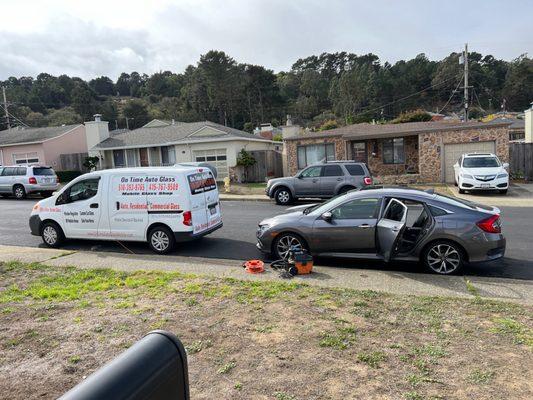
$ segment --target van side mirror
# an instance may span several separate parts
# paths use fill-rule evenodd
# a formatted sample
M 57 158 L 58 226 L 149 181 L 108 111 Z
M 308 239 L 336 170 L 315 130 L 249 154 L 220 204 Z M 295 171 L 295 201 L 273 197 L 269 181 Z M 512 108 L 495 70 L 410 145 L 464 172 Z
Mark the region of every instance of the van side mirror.
M 322 219 L 327 222 L 331 222 L 333 218 L 333 216 L 331 212 L 324 212 L 321 216 Z
M 185 350 L 180 340 L 171 333 L 159 330 L 150 332 L 142 339 L 109 363 L 95 372 L 61 397 L 60 400 L 115 399 L 142 400 L 146 399 L 157 400 L 171 399 L 180 400 L 189 400 L 189 389 L 187 359 Z

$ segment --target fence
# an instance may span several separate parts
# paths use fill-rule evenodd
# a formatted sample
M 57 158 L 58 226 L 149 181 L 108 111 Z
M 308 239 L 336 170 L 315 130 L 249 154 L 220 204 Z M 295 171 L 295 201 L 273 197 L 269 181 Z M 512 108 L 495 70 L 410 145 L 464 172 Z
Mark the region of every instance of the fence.
M 60 154 L 60 164 L 61 170 L 66 171 L 85 171 L 88 169 L 83 166 L 85 159 L 88 155 L 87 153 L 74 153 L 72 154 Z
M 510 143 L 510 171 L 511 175 L 515 178 L 522 178 L 528 181 L 533 181 L 533 143 Z
M 256 161 L 254 165 L 246 168 L 246 182 L 264 182 L 266 177 L 271 178 L 283 176 L 282 154 L 276 151 L 270 150 L 252 151 L 250 153 Z

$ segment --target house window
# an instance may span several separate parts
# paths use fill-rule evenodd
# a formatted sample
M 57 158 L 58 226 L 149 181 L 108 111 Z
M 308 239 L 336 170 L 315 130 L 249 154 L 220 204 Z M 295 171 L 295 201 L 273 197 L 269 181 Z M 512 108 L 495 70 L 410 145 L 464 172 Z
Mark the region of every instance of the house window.
M 162 147 L 161 148 L 161 162 L 163 166 L 172 165 L 176 163 L 175 151 L 175 147 L 173 146 L 164 146 Z
M 14 164 L 32 164 L 37 163 L 40 161 L 36 152 L 32 152 L 34 153 L 23 153 L 13 154 L 13 160 Z
M 124 150 L 113 150 L 113 157 L 114 167 L 116 168 L 125 167 L 125 159 Z
M 367 153 L 366 142 L 353 142 L 352 145 L 352 149 L 353 159 L 358 162 L 361 162 L 366 163 L 367 161 Z
M 127 166 L 130 167 L 134 167 L 138 166 L 138 160 L 137 153 L 137 149 L 130 149 L 126 150 L 126 156 Z
M 327 143 L 325 144 L 298 146 L 297 153 L 298 169 L 302 169 L 309 165 L 323 161 L 331 161 L 335 160 L 335 149 L 333 143 Z
M 405 163 L 404 138 L 395 138 L 393 139 L 387 139 L 383 140 L 383 164 L 401 164 Z

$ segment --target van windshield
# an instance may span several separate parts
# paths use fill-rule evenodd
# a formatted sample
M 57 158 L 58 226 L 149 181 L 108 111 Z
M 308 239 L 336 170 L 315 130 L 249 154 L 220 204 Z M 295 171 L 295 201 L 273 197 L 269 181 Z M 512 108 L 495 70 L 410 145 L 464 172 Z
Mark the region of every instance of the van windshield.
M 215 179 L 210 171 L 206 171 L 188 175 L 188 180 L 190 189 L 192 195 L 207 192 L 216 189 L 217 185 Z

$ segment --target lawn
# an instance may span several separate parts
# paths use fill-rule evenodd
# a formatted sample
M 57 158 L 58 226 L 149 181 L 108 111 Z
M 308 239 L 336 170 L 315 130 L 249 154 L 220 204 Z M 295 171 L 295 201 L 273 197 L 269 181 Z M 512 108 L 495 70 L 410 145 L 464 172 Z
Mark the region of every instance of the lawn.
M 87 270 L 50 267 L 34 264 L 0 263 L 0 331 L 0 397 L 12 399 L 55 398 L 153 329 L 167 329 L 179 336 L 188 350 L 189 373 L 192 399 L 492 399 L 527 399 L 533 391 L 533 316 L 531 307 L 494 301 L 389 295 L 370 291 L 323 289 L 290 282 L 256 282 L 204 277 L 167 272 L 120 272 L 104 269 Z

